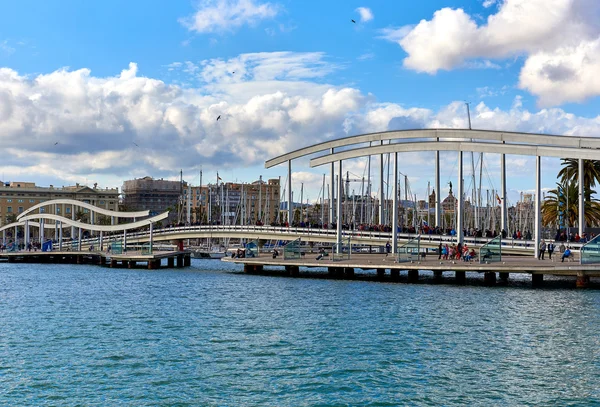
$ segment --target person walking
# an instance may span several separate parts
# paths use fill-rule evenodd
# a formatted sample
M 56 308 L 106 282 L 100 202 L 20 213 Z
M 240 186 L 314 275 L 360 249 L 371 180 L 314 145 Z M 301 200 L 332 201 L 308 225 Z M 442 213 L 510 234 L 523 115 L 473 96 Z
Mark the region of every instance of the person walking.
M 550 261 L 551 259 L 552 261 L 552 255 L 555 249 L 555 245 L 552 241 L 548 243 L 547 248 Z
M 547 246 L 544 239 L 542 239 L 539 245 L 539 260 L 544 260 L 544 256 L 546 249 Z
M 390 254 L 391 250 L 391 245 L 389 241 L 388 241 L 385 246 L 386 252 L 386 256 L 384 257 L 386 257 Z
M 438 260 L 440 260 L 442 256 L 442 242 L 440 241 L 438 248 Z

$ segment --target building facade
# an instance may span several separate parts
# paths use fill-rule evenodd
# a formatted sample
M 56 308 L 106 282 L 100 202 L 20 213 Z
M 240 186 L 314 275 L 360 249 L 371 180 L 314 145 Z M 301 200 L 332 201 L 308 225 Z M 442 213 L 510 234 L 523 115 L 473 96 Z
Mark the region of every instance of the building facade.
M 40 203 L 56 199 L 71 199 L 81 201 L 102 208 L 115 211 L 119 211 L 119 192 L 117 188 L 109 189 L 98 188 L 96 184 L 92 187 L 82 185 L 55 187 L 51 185 L 47 187 L 36 186 L 34 182 L 11 182 L 7 183 L 0 183 L 0 226 L 13 222 L 19 214 Z M 73 219 L 74 215 L 72 206 L 68 204 L 60 204 L 50 208 L 40 208 L 41 212 L 50 211 L 58 215 Z M 84 214 L 88 213 L 88 209 L 81 209 Z M 96 223 L 101 219 L 90 219 Z
M 129 211 L 149 210 L 151 217 L 170 210 L 169 222 L 177 221 L 178 208 L 180 209 L 181 200 L 188 184 L 185 182 L 156 179 L 148 176 L 142 178 L 124 181 L 122 188 L 123 200 L 124 208 Z
M 261 179 L 251 183 L 236 183 L 228 182 L 191 187 L 190 192 L 191 202 L 191 222 L 203 224 L 221 224 L 228 225 L 241 224 L 245 225 L 258 224 L 271 224 L 279 222 L 280 187 L 280 179 L 270 179 L 266 182 Z M 187 190 L 183 192 L 187 196 Z

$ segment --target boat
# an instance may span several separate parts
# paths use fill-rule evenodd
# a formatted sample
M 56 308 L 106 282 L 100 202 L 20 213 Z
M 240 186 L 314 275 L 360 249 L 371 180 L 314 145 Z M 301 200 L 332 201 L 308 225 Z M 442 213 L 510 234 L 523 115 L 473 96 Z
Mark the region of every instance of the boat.
M 226 252 L 225 248 L 220 248 L 214 247 L 210 249 L 203 248 L 197 249 L 192 249 L 192 257 L 199 259 L 220 259 L 226 256 Z

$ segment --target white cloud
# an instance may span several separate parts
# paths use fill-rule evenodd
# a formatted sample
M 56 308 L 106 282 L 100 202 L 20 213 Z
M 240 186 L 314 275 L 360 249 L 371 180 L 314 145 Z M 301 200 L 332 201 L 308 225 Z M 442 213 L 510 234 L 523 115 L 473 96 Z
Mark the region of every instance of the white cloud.
M 198 9 L 192 16 L 180 19 L 180 23 L 190 30 L 200 33 L 220 33 L 232 31 L 244 25 L 254 26 L 263 20 L 273 18 L 280 12 L 280 6 L 270 3 L 263 3 L 252 0 L 199 0 Z
M 2 40 L 4 41 L 0 41 L 0 53 L 2 53 L 6 55 L 9 55 L 15 52 L 15 48 L 9 45 L 8 40 Z
M 500 3 L 496 13 L 489 16 L 485 24 L 480 25 L 462 9 L 443 8 L 435 12 L 431 20 L 422 20 L 414 27 L 382 30 L 382 38 L 398 43 L 408 54 L 403 63 L 407 69 L 434 74 L 439 70 L 448 70 L 463 66 L 497 67 L 488 59 L 499 59 L 523 55 L 527 56 L 521 77 L 521 87 L 539 96 L 542 104 L 559 103 L 570 101 L 580 101 L 588 97 L 600 94 L 594 74 L 597 69 L 598 43 L 600 39 L 600 3 L 596 0 L 506 0 Z M 567 90 L 567 86 L 560 86 L 566 74 L 573 87 L 562 96 L 551 95 L 556 89 Z
M 436 110 L 378 102 L 370 95 L 363 94 L 359 89 L 312 82 L 325 76 L 313 73 L 315 63 L 324 60 L 323 56 L 274 53 L 250 58 L 241 56 L 225 61 L 210 60 L 198 63 L 194 75 L 207 79 L 202 86 L 184 88 L 140 75 L 136 63 L 116 75 L 107 77 L 94 76 L 89 69 L 63 70 L 29 77 L 7 68 L 0 68 L 0 140 L 3 170 L 8 179 L 47 179 L 48 183 L 97 182 L 103 185 L 120 185 L 123 179 L 148 175 L 168 177 L 181 168 L 187 173 L 195 173 L 201 164 L 205 171 L 217 169 L 246 175 L 249 167 L 262 166 L 264 160 L 307 145 L 342 136 L 385 130 L 433 127 L 467 127 L 463 102 L 455 102 Z M 600 117 L 592 118 L 579 117 L 560 109 L 526 110 L 517 98 L 511 110 L 503 110 L 481 103 L 472 109 L 473 127 L 560 134 L 591 135 L 600 134 Z M 425 153 L 403 158 L 403 168 L 422 168 L 428 157 Z M 225 74 L 231 64 L 236 64 L 245 79 L 231 81 Z M 318 184 L 319 177 L 307 179 L 307 183 Z M 353 170 L 358 174 L 363 161 Z M 187 69 L 183 63 L 177 69 Z
M 355 10 L 359 13 L 361 22 L 367 22 L 372 21 L 374 17 L 372 12 L 369 8 L 365 7 L 359 7 Z
M 497 4 L 497 0 L 484 0 L 482 4 L 484 6 L 482 7 L 488 8 L 496 4 Z

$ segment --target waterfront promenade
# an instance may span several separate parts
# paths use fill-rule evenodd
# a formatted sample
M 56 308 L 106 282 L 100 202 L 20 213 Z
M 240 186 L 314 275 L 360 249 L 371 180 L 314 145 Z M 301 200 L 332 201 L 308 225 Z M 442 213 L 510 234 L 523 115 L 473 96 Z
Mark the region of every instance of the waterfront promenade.
M 369 280 L 418 282 L 423 275 L 433 275 L 433 279 L 427 281 L 439 282 L 446 281 L 464 285 L 467 271 L 481 274 L 485 285 L 492 285 L 508 281 L 511 274 L 531 275 L 532 286 L 541 286 L 546 276 L 574 277 L 574 285 L 580 288 L 590 287 L 591 279 L 600 277 L 600 265 L 580 265 L 578 257 L 561 262 L 560 255 L 553 259 L 539 260 L 526 256 L 502 256 L 502 261 L 488 264 L 481 264 L 477 261 L 467 262 L 460 260 L 439 260 L 437 255 L 430 255 L 418 261 L 396 263 L 394 255 L 376 254 L 354 254 L 348 259 L 334 261 L 330 255 L 320 260 L 316 260 L 317 253 L 305 253 L 301 259 L 293 260 L 286 260 L 281 257 L 273 259 L 271 253 L 262 253 L 256 258 L 225 258 L 221 261 L 243 264 L 246 273 L 287 275 L 298 277 L 305 277 L 317 276 L 342 279 L 365 279 Z M 325 268 L 327 272 L 315 272 L 312 268 Z

